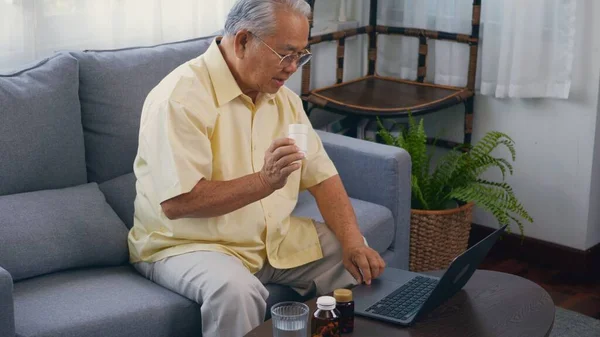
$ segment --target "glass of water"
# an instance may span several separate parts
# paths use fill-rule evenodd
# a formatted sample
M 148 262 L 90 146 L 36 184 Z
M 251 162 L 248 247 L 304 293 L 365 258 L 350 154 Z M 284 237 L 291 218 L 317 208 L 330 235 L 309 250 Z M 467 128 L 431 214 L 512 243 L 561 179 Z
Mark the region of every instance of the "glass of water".
M 306 304 L 298 302 L 281 302 L 272 306 L 271 311 L 273 330 L 273 337 L 306 337 L 308 332 L 307 328 L 308 324 L 309 307 Z

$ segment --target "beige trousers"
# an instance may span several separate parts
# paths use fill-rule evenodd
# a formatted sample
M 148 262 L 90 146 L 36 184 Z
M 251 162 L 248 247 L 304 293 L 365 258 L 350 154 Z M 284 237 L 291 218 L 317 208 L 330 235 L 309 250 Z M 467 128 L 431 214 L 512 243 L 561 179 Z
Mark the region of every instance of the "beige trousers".
M 321 259 L 296 268 L 283 270 L 273 268 L 268 263 L 260 271 L 253 275 L 243 265 L 239 259 L 222 253 L 205 251 L 195 252 L 170 257 L 154 263 L 141 262 L 134 265 L 141 274 L 152 281 L 184 296 L 191 300 L 201 304 L 201 313 L 203 337 L 242 337 L 264 321 L 266 310 L 266 300 L 269 294 L 263 284 L 272 283 L 290 286 L 301 295 L 309 294 L 315 287 L 318 295 L 330 292 L 337 288 L 355 285 L 356 281 L 344 267 L 342 261 L 341 245 L 333 233 L 324 223 L 315 222 L 324 257 Z

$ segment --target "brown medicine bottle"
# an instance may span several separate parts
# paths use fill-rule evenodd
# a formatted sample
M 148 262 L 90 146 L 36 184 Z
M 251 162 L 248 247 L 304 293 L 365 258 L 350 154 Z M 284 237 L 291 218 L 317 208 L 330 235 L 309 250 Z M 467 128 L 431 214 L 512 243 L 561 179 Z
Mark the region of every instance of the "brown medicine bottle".
M 317 310 L 314 312 L 311 324 L 311 337 L 340 337 L 340 331 L 339 327 L 340 313 L 336 308 L 336 301 L 334 297 L 328 296 L 322 296 L 317 299 Z
M 334 297 L 336 300 L 336 307 L 340 313 L 340 333 L 352 333 L 354 326 L 354 303 L 352 295 L 352 291 L 348 289 L 336 289 L 334 292 Z

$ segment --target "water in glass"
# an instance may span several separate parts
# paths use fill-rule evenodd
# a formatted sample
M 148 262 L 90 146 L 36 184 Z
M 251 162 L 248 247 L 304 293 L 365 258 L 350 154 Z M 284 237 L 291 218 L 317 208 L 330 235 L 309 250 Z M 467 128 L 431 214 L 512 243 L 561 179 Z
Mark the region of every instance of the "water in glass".
M 282 302 L 273 306 L 271 310 L 272 315 L 273 333 L 274 337 L 306 337 L 308 330 L 307 331 L 309 309 L 307 305 L 299 302 Z

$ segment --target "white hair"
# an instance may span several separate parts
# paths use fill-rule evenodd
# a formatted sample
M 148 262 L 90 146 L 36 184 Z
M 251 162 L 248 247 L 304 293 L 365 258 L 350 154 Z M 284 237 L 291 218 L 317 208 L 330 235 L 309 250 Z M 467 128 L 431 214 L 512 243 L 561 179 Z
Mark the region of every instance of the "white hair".
M 231 9 L 226 20 L 224 30 L 224 35 L 229 36 L 233 36 L 238 32 L 245 29 L 261 37 L 268 36 L 274 33 L 276 29 L 275 24 L 275 10 L 283 6 L 287 9 L 309 18 L 311 17 L 311 6 L 304 0 L 238 0 Z

